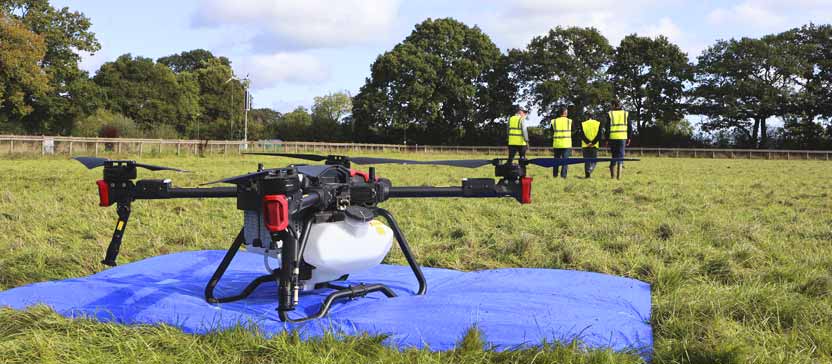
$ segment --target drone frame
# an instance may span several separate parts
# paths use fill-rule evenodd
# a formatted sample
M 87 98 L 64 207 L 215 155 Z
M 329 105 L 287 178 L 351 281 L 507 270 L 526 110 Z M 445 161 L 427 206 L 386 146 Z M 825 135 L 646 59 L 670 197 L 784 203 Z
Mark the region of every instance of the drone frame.
M 419 285 L 416 295 L 427 294 L 427 282 L 405 237 L 392 213 L 376 205 L 392 198 L 489 198 L 512 197 L 522 204 L 531 203 L 531 178 L 526 176 L 526 167 L 529 163 L 546 167 L 553 163 L 545 159 L 522 160 L 517 164 L 500 163 L 505 159 L 481 160 L 411 161 L 376 158 L 351 158 L 357 164 L 393 163 L 446 165 L 471 168 L 492 164 L 498 181 L 493 178 L 468 178 L 462 180 L 461 186 L 451 187 L 416 186 L 394 187 L 389 180 L 376 177 L 374 166 L 367 173 L 350 168 L 351 157 L 342 156 L 322 156 L 301 154 L 257 153 L 320 161 L 325 161 L 325 165 L 291 165 L 285 168 L 264 169 L 260 163 L 256 172 L 208 183 L 232 183 L 237 187 L 209 187 L 187 188 L 174 187 L 169 179 L 143 179 L 134 182 L 137 167 L 153 171 L 164 170 L 183 171 L 173 168 L 143 164 L 132 161 L 115 161 L 90 157 L 74 158 L 89 168 L 104 167 L 104 179 L 97 181 L 100 206 L 117 205 L 118 220 L 102 264 L 115 266 L 124 232 L 131 213 L 132 202 L 139 200 L 190 198 L 237 198 L 237 209 L 249 211 L 256 210 L 270 234 L 271 242 L 281 241 L 280 251 L 281 267 L 254 279 L 236 295 L 216 297 L 215 290 L 245 240 L 245 227 L 238 233 L 205 287 L 204 296 L 207 302 L 216 304 L 240 300 L 250 296 L 263 282 L 276 281 L 278 285 L 278 317 L 285 322 L 300 322 L 320 318 L 327 314 L 336 300 L 359 297 L 378 291 L 389 297 L 395 297 L 393 290 L 382 284 L 361 284 L 349 287 L 332 284 L 347 277 L 316 284 L 314 289 L 325 288 L 334 289 L 324 300 L 316 313 L 300 318 L 288 317 L 299 301 L 299 282 L 310 276 L 312 267 L 302 261 L 312 224 L 326 222 L 342 216 L 351 206 L 366 209 L 367 213 L 386 220 Z M 590 160 L 569 159 L 558 163 L 570 164 L 583 163 Z M 302 183 L 299 175 L 305 176 Z

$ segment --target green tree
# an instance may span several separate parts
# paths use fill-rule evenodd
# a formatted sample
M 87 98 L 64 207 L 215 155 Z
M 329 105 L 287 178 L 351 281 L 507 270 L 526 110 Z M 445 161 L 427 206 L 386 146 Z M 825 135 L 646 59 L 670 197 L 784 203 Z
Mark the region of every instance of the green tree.
M 815 148 L 832 147 L 832 136 L 826 132 L 832 128 L 832 71 L 832 26 L 810 24 L 802 27 L 789 30 L 776 36 L 781 42 L 789 47 L 789 53 L 798 56 L 798 69 L 791 75 L 789 87 L 794 91 L 788 106 L 788 114 L 785 118 L 784 123 L 786 142 L 790 148 Z M 820 123 L 824 119 L 828 124 L 826 131 Z
M 78 68 L 80 57 L 79 52 L 96 52 L 101 48 L 93 32 L 89 31 L 91 21 L 81 13 L 64 8 L 58 9 L 51 6 L 47 0 L 0 0 L 0 8 L 4 13 L 17 19 L 27 28 L 42 37 L 46 46 L 46 52 L 39 65 L 49 77 L 51 87 L 45 95 L 38 97 L 27 95 L 32 101 L 33 110 L 21 120 L 22 125 L 28 132 L 68 134 L 72 127 L 73 123 L 96 110 L 99 105 L 97 97 L 99 93 L 89 81 L 87 73 Z
M 310 139 L 318 141 L 337 141 L 342 139 L 342 124 L 346 120 L 351 121 L 350 115 L 352 111 L 352 100 L 349 94 L 345 92 L 337 92 L 323 96 L 315 97 L 312 109 L 312 123 L 310 131 Z M 343 135 L 352 135 L 352 133 Z
M 470 27 L 453 19 L 446 18 L 433 20 L 429 19 L 417 25 L 412 33 L 403 41 L 377 58 L 371 67 L 371 75 L 353 100 L 356 138 L 363 138 L 372 130 L 376 130 L 387 141 L 405 141 L 411 143 L 446 143 L 451 144 L 475 142 L 478 135 L 477 127 L 487 121 L 483 118 L 494 115 L 487 111 L 511 103 L 512 99 L 505 100 L 490 96 L 499 91 L 487 82 L 493 80 L 501 54 L 490 38 L 477 27 Z
M 210 51 L 203 49 L 196 49 L 187 51 L 157 59 L 157 62 L 166 65 L 175 73 L 192 72 L 211 66 L 211 63 L 217 60 L 222 64 L 229 67 L 231 66 L 231 62 L 225 57 L 215 57 Z
M 584 120 L 589 116 L 607 109 L 607 105 L 613 97 L 612 85 L 607 80 L 606 71 L 610 64 L 613 50 L 606 39 L 596 28 L 558 27 L 549 31 L 547 35 L 533 38 L 525 50 L 510 50 L 509 56 L 514 64 L 518 84 L 522 92 L 523 99 L 529 106 L 538 110 L 541 115 L 553 117 L 559 107 L 568 106 L 570 110 L 570 116 L 576 120 Z M 540 125 L 548 128 L 549 120 L 544 117 Z
M 219 139 L 242 139 L 243 130 L 244 92 L 246 85 L 239 80 L 232 78 L 233 74 L 230 61 L 225 57 L 217 57 L 209 51 L 202 49 L 197 49 L 159 58 L 158 63 L 166 65 L 182 79 L 193 81 L 197 85 L 199 98 L 199 110 L 196 117 L 189 123 L 186 133 L 189 137 Z
M 693 67 L 688 61 L 688 57 L 677 45 L 673 44 L 664 36 L 653 38 L 630 35 L 622 40 L 614 55 L 612 65 L 608 71 L 616 94 L 622 102 L 625 108 L 630 111 L 638 132 L 647 127 L 663 123 L 672 123 L 684 117 L 686 111 L 684 105 L 685 85 L 693 80 Z
M 772 117 L 785 114 L 790 92 L 789 88 L 791 76 L 796 71 L 797 59 L 780 37 L 767 36 L 761 39 L 744 38 L 737 40 L 720 41 L 703 52 L 699 59 L 695 78 L 698 85 L 694 92 L 694 111 L 706 116 L 707 120 L 702 125 L 703 130 L 710 131 L 727 129 L 736 131 L 742 136 L 745 144 L 761 148 L 767 146 L 768 133 L 767 120 Z
M 133 57 L 129 54 L 121 55 L 116 61 L 103 64 L 93 79 L 101 87 L 105 96 L 105 104 L 108 109 L 125 115 L 136 121 L 139 127 L 145 131 L 160 125 L 170 125 L 182 133 L 199 112 L 197 83 L 187 77 L 179 78 L 166 66 L 156 63 L 151 58 Z
M 312 117 L 305 107 L 299 107 L 291 112 L 282 115 L 277 124 L 277 138 L 287 141 L 302 141 L 307 140 L 310 128 L 312 124 Z
M 20 120 L 33 111 L 34 98 L 43 97 L 50 90 L 49 79 L 46 73 L 38 65 L 44 58 L 46 50 L 44 39 L 26 28 L 20 21 L 6 15 L 3 9 L 0 9 L 0 129 L 12 130 L 19 125 Z
M 74 136 L 91 137 L 113 137 L 140 138 L 145 136 L 137 127 L 131 119 L 119 113 L 114 113 L 104 109 L 99 109 L 78 122 L 73 129 L 71 134 Z
M 242 139 L 243 127 L 243 116 L 245 104 L 244 95 L 246 85 L 239 81 L 231 78 L 233 74 L 231 67 L 221 60 L 216 58 L 205 62 L 202 68 L 191 73 L 196 79 L 199 86 L 199 92 L 200 122 L 204 125 L 217 124 L 210 128 L 212 132 L 207 137 L 222 139 Z
M 280 112 L 267 108 L 249 110 L 249 135 L 252 140 L 276 139 L 278 135 L 277 127 L 282 115 Z

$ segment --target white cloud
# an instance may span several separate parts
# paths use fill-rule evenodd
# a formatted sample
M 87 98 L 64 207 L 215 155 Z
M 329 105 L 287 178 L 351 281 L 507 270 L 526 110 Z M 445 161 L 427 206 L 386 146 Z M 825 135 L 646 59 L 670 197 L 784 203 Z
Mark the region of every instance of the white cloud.
M 483 29 L 494 37 L 499 44 L 513 48 L 524 47 L 533 37 L 542 35 L 557 26 L 571 26 L 594 27 L 601 31 L 614 46 L 626 35 L 636 31 L 645 21 L 639 17 L 653 5 L 662 3 L 656 0 L 632 0 L 623 5 L 621 1 L 611 0 L 563 0 L 559 1 L 545 0 L 506 0 L 496 3 L 499 10 L 496 16 L 484 22 Z M 651 30 L 664 31 L 673 30 L 675 36 L 680 36 L 681 30 L 668 18 L 664 22 L 650 27 Z
M 746 1 L 728 8 L 716 8 L 707 15 L 708 22 L 714 25 L 740 24 L 762 28 L 779 28 L 785 23 L 786 18 L 778 13 L 774 8 L 776 4 L 765 1 L 750 1 Z
M 207 27 L 238 26 L 243 31 L 255 34 L 253 48 L 257 50 L 326 48 L 331 47 L 341 47 L 370 42 L 384 37 L 394 24 L 397 17 L 400 4 L 400 0 L 342 0 L 336 1 L 316 0 L 203 0 L 193 19 L 193 25 Z
M 236 68 L 239 74 L 248 74 L 251 80 L 253 89 L 265 89 L 274 87 L 283 83 L 318 83 L 326 81 L 330 78 L 330 70 L 314 56 L 301 53 L 284 52 L 267 55 L 255 55 L 244 57 Z
M 677 42 L 681 39 L 683 35 L 681 29 L 674 23 L 672 19 L 665 17 L 660 19 L 658 24 L 651 25 L 644 28 L 640 33 L 641 34 L 652 37 L 656 37 L 662 35 L 666 37 L 673 42 Z

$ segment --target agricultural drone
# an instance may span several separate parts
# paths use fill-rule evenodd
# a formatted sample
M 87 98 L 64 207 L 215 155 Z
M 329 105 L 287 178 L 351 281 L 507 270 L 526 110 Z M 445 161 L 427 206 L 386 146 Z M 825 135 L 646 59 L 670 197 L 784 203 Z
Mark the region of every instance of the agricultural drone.
M 210 303 L 230 302 L 248 297 L 261 283 L 276 281 L 278 288 L 278 317 L 285 322 L 298 322 L 324 317 L 336 299 L 361 297 L 372 292 L 380 292 L 391 298 L 396 294 L 383 284 L 336 285 L 349 275 L 380 264 L 391 248 L 393 238 L 397 241 L 419 285 L 417 295 L 426 294 L 427 283 L 402 231 L 391 213 L 377 205 L 392 198 L 430 198 L 449 197 L 474 198 L 512 197 L 522 204 L 530 203 L 532 179 L 525 174 L 528 164 L 550 167 L 613 159 L 549 158 L 522 159 L 518 164 L 507 164 L 504 159 L 419 161 L 328 155 L 273 153 L 247 153 L 257 155 L 270 155 L 326 162 L 322 165 L 291 165 L 281 168 L 265 168 L 259 163 L 257 171 L 204 184 L 231 184 L 235 186 L 184 188 L 174 187 L 170 179 L 136 179 L 138 167 L 152 171 L 166 170 L 184 172 L 175 168 L 150 165 L 128 160 L 113 160 L 91 157 L 74 157 L 89 169 L 103 166 L 103 179 L 97 181 L 100 206 L 117 205 L 118 220 L 102 264 L 115 266 L 133 202 L 139 200 L 190 198 L 236 198 L 236 208 L 243 211 L 243 226 L 205 287 L 205 300 Z M 394 187 L 389 179 L 379 178 L 371 166 L 366 173 L 351 168 L 351 164 L 370 165 L 385 164 L 440 165 L 470 168 L 494 165 L 496 178 L 466 178 L 457 187 Z M 243 245 L 247 251 L 263 255 L 267 273 L 250 282 L 239 294 L 216 298 L 214 290 L 237 252 Z M 327 296 L 316 313 L 303 317 L 290 317 L 289 313 L 295 309 L 301 292 L 317 289 L 335 290 Z M 279 266 L 273 269 L 269 263 L 269 257 L 277 259 Z M 382 217 L 388 224 L 377 221 L 376 217 Z

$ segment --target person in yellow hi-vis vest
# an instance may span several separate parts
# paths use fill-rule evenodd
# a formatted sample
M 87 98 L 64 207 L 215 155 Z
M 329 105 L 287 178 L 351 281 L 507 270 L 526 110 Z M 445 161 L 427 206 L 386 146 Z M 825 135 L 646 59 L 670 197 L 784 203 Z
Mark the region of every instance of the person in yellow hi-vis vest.
M 603 128 L 598 120 L 591 118 L 581 123 L 582 124 L 578 131 L 581 141 L 583 158 L 597 158 L 603 132 Z M 585 162 L 585 177 L 589 179 L 596 166 L 597 162 Z
M 565 107 L 560 110 L 560 116 L 552 120 L 551 124 L 553 132 L 553 139 L 554 159 L 562 159 L 569 158 L 571 154 L 573 132 L 572 127 L 573 121 L 567 117 L 568 115 L 568 109 Z M 568 165 L 564 165 L 560 167 L 560 175 L 563 179 L 567 177 Z M 556 165 L 553 169 L 553 177 L 558 177 L 558 168 Z
M 528 111 L 524 107 L 519 107 L 515 115 L 510 118 L 508 124 L 508 149 L 509 153 L 506 165 L 511 165 L 515 155 L 519 153 L 520 159 L 525 161 L 528 142 L 528 134 L 525 122 Z
M 619 101 L 615 100 L 612 105 L 612 110 L 608 113 L 607 136 L 609 146 L 613 158 L 624 158 L 625 154 L 625 147 L 629 146 L 632 129 L 628 112 L 623 110 Z M 611 178 L 620 179 L 621 169 L 623 162 L 619 162 L 612 161 L 610 165 Z

